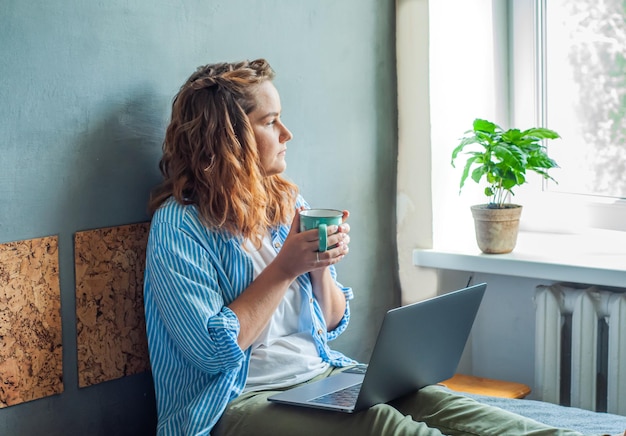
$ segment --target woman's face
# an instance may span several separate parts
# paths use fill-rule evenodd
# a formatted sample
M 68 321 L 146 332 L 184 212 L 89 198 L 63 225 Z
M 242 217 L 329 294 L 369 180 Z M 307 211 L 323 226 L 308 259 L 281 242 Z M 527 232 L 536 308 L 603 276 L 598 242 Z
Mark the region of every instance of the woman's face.
M 286 142 L 292 139 L 293 136 L 280 119 L 281 109 L 279 94 L 272 82 L 268 80 L 261 83 L 258 87 L 255 93 L 256 101 L 256 109 L 248 114 L 257 144 L 261 167 L 265 176 L 273 175 L 282 173 L 286 168 Z

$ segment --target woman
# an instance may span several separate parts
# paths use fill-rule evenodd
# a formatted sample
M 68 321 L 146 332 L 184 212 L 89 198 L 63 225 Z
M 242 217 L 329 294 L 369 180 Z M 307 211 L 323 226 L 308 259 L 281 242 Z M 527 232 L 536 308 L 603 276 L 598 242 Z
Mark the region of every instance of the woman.
M 337 283 L 334 266 L 348 253 L 349 236 L 348 211 L 344 211 L 344 224 L 329 227 L 328 246 L 337 245 L 324 253 L 317 253 L 317 229 L 300 233 L 298 211 L 307 207 L 296 186 L 281 176 L 286 167 L 286 144 L 293 136 L 281 120 L 280 97 L 272 82 L 274 74 L 266 60 L 207 65 L 199 68 L 180 89 L 173 102 L 171 120 L 166 133 L 160 165 L 164 180 L 151 196 L 150 209 L 153 214 L 147 253 L 144 296 L 147 330 L 159 418 L 158 435 L 242 435 L 417 434 L 422 435 L 467 434 L 556 434 L 556 430 L 526 419 L 478 403 L 433 386 L 389 404 L 381 404 L 354 415 L 271 405 L 265 399 L 277 390 L 330 375 L 341 368 L 357 363 L 327 345 L 347 328 L 352 290 Z

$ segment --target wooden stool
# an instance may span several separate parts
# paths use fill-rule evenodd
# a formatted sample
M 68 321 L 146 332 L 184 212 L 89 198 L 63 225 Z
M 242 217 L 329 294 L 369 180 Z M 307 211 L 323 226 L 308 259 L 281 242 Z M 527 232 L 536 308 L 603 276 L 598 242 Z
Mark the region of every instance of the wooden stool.
M 481 395 L 505 398 L 525 398 L 531 391 L 530 387 L 521 383 L 497 380 L 461 374 L 455 374 L 453 377 L 440 383 L 442 385 L 450 389 L 455 391 Z

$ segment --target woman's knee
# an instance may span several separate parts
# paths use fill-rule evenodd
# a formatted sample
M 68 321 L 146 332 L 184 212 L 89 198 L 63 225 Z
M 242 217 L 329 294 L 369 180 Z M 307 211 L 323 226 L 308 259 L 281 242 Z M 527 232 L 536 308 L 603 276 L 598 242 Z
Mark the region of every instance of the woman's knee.
M 391 405 L 385 404 L 378 404 L 361 413 L 368 415 L 364 422 L 364 430 L 370 429 L 368 433 L 361 434 L 380 435 L 409 436 L 409 435 L 428 436 L 439 436 L 443 434 L 436 429 L 430 428 L 424 423 L 417 421 L 409 414 L 406 415 Z

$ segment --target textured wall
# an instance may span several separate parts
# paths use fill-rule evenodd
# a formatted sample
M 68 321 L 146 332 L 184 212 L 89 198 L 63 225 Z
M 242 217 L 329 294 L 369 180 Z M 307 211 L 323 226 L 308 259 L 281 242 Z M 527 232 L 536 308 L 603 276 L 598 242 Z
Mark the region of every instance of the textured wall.
M 339 268 L 341 281 L 355 289 L 353 324 L 335 346 L 357 357 L 366 360 L 384 310 L 399 301 L 395 257 L 396 88 L 395 83 L 394 2 L 385 0 L 304 1 L 282 0 L 154 0 L 90 2 L 70 0 L 64 2 L 3 0 L 0 25 L 0 244 L 56 235 L 58 252 L 62 334 L 63 392 L 0 409 L 0 435 L 139 435 L 153 432 L 154 403 L 150 376 L 144 372 L 80 388 L 74 238 L 78 232 L 146 222 L 145 204 L 150 187 L 159 179 L 157 163 L 171 99 L 183 80 L 199 65 L 214 61 L 267 57 L 278 72 L 276 84 L 281 94 L 284 120 L 295 136 L 289 147 L 287 175 L 297 182 L 312 206 L 347 208 L 352 212 L 352 251 Z

